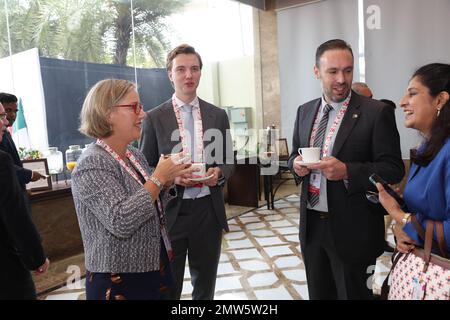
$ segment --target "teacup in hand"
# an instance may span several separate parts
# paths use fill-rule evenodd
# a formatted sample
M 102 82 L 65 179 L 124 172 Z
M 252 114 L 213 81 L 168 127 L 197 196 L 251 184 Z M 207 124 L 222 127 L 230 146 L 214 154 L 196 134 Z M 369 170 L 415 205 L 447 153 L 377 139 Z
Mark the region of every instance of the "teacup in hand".
M 185 153 L 181 152 L 179 153 L 173 153 L 164 155 L 164 158 L 171 158 L 171 159 L 175 164 L 190 163 L 191 161 L 190 153 Z
M 192 163 L 191 168 L 193 169 L 192 176 L 195 178 L 203 178 L 206 174 L 206 164 L 197 162 L 198 163 Z
M 298 152 L 302 157 L 302 162 L 307 163 L 316 163 L 320 161 L 320 154 L 321 148 L 313 147 L 309 147 L 311 148 L 300 148 L 299 147 Z

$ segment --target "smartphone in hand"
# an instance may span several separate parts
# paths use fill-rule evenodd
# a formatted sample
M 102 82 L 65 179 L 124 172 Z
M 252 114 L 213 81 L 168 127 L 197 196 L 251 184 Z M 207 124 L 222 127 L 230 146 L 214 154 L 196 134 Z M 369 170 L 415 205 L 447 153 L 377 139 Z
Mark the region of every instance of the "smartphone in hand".
M 372 182 L 376 187 L 376 183 L 378 183 L 382 184 L 387 193 L 389 193 L 398 203 L 402 209 L 402 210 L 407 211 L 406 206 L 406 204 L 404 200 L 396 191 L 392 189 L 386 181 L 381 178 L 378 174 L 374 173 L 369 177 L 370 182 Z

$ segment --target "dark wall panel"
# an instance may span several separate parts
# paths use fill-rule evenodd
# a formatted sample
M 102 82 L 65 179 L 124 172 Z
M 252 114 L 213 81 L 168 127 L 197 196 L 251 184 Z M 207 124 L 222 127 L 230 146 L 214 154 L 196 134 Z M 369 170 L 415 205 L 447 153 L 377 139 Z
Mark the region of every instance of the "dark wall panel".
M 64 153 L 69 145 L 78 144 L 83 146 L 93 141 L 78 132 L 80 110 L 85 97 L 89 89 L 97 82 L 103 79 L 110 78 L 126 79 L 134 82 L 134 68 L 115 65 L 110 65 L 87 63 L 46 58 L 40 58 L 43 87 L 45 97 L 47 125 L 49 145 L 54 146 Z M 146 111 L 150 110 L 171 97 L 173 93 L 173 89 L 167 76 L 165 69 L 137 69 L 137 75 L 140 97 Z

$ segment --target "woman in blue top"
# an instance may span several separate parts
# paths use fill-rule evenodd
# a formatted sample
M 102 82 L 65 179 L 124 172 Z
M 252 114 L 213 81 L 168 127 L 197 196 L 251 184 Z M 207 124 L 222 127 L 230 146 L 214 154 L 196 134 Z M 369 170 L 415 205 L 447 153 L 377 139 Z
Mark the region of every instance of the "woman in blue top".
M 443 223 L 446 251 L 450 253 L 450 123 L 450 65 L 446 64 L 433 63 L 419 68 L 414 74 L 410 82 L 405 95 L 400 102 L 405 114 L 405 126 L 419 130 L 425 139 L 423 145 L 411 153 L 411 166 L 407 184 L 404 193 L 404 198 L 409 212 L 415 214 L 419 222 L 425 230 L 427 220 L 439 221 Z M 423 246 L 423 242 L 410 221 L 410 214 L 403 211 L 398 204 L 384 189 L 381 184 L 377 184 L 380 201 L 389 214 L 396 220 L 397 224 L 394 231 L 397 241 L 397 249 L 401 252 L 406 253 L 412 250 L 415 245 Z

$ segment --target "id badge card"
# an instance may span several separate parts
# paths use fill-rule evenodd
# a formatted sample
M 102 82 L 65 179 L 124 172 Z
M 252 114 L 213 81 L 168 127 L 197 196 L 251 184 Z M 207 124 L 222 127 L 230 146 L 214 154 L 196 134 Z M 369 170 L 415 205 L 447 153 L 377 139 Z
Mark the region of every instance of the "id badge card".
M 321 172 L 317 170 L 313 171 L 312 171 L 310 175 L 309 192 L 312 193 L 316 194 L 320 194 L 321 176 Z
M 412 295 L 411 299 L 414 300 L 423 300 L 425 296 L 426 286 L 427 285 L 425 281 L 421 280 L 420 278 L 414 277 L 412 281 L 413 285 L 412 291 Z

